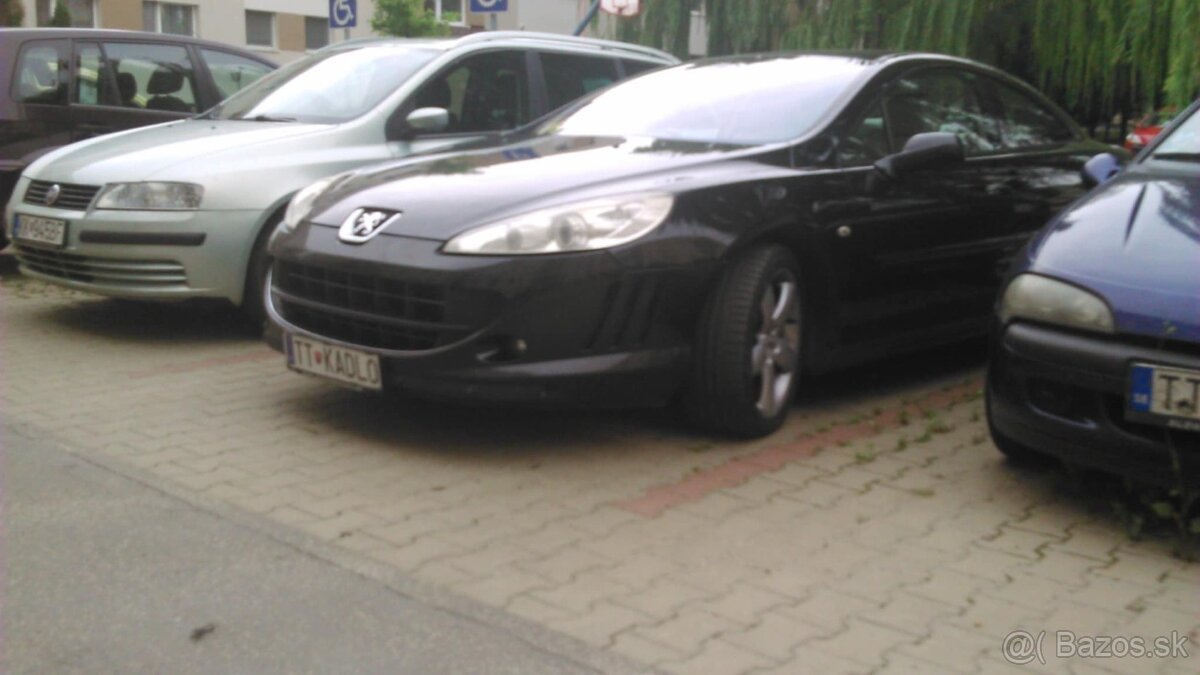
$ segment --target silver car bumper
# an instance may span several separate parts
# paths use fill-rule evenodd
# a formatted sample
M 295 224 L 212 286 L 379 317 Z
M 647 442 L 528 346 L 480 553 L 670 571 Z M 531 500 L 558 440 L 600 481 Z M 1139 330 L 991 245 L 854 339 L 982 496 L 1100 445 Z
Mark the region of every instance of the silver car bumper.
M 241 304 L 248 262 L 263 212 L 254 210 L 169 212 L 127 211 L 70 211 L 16 202 L 8 207 L 10 230 L 12 213 L 66 220 L 68 224 L 65 247 L 55 248 L 17 241 L 14 247 L 22 273 L 59 285 L 114 297 L 137 299 L 179 300 L 191 298 L 223 298 Z

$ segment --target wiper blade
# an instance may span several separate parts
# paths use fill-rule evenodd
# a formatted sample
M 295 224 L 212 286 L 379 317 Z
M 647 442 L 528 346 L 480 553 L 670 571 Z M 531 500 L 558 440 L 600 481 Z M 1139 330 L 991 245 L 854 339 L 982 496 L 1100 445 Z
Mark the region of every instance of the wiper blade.
M 1155 152 L 1150 156 L 1155 159 L 1160 159 L 1178 161 L 1200 162 L 1200 152 Z
M 296 118 L 292 117 L 276 116 L 265 114 L 261 114 L 247 118 L 239 118 L 246 120 L 260 122 L 277 122 L 281 123 L 296 122 Z

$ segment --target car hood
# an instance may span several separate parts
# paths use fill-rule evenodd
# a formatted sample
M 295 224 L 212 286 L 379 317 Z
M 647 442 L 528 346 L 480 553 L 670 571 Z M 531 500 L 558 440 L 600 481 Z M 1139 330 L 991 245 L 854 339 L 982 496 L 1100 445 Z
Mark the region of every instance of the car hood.
M 1097 189 L 1056 218 L 1030 247 L 1030 270 L 1061 278 L 1092 289 L 1106 298 L 1114 311 L 1118 331 L 1157 338 L 1200 341 L 1200 182 L 1193 176 L 1155 175 L 1135 168 Z
M 360 173 L 319 199 L 310 220 L 318 225 L 339 226 L 356 208 L 376 208 L 402 211 L 402 217 L 380 234 L 444 240 L 471 227 L 540 208 L 611 195 L 659 191 L 676 192 L 699 180 L 700 171 L 678 172 L 683 167 L 696 167 L 729 158 L 734 153 L 748 154 L 745 146 L 716 146 L 706 143 L 606 137 L 542 137 L 516 144 L 474 151 L 465 151 L 408 161 Z
M 250 148 L 266 143 L 289 140 L 328 128 L 324 125 L 223 120 L 188 119 L 119 133 L 68 146 L 48 156 L 46 164 L 32 167 L 32 178 L 95 185 L 118 181 L 138 181 L 152 179 L 158 174 L 174 166 L 203 161 L 221 161 L 233 155 L 243 154 Z

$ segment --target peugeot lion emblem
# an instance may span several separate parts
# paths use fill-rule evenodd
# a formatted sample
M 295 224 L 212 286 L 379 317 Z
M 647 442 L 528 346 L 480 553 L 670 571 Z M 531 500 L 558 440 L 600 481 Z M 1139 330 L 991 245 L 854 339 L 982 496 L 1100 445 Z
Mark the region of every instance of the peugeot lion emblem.
M 359 208 L 352 212 L 339 229 L 339 239 L 345 243 L 360 244 L 366 242 L 388 226 L 401 217 L 401 212 L 388 210 Z
M 46 191 L 44 198 L 44 205 L 49 206 L 53 206 L 59 198 L 62 189 L 59 184 L 54 184 Z

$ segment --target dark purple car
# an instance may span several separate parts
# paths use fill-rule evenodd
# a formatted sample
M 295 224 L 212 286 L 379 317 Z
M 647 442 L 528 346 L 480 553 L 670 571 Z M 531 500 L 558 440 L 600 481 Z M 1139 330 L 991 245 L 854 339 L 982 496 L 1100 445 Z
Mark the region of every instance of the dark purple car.
M 1075 464 L 1108 470 L 1153 483 L 1174 484 L 1170 447 L 1177 449 L 1184 477 L 1193 483 L 1200 479 L 1200 112 L 1200 100 L 1183 113 L 1133 164 L 1121 170 L 1115 157 L 1097 157 L 1085 170 L 1092 180 L 1104 183 L 1053 220 L 1030 244 L 1017 263 L 1001 296 L 987 388 L 989 426 L 997 446 L 1009 456 L 1051 455 Z

